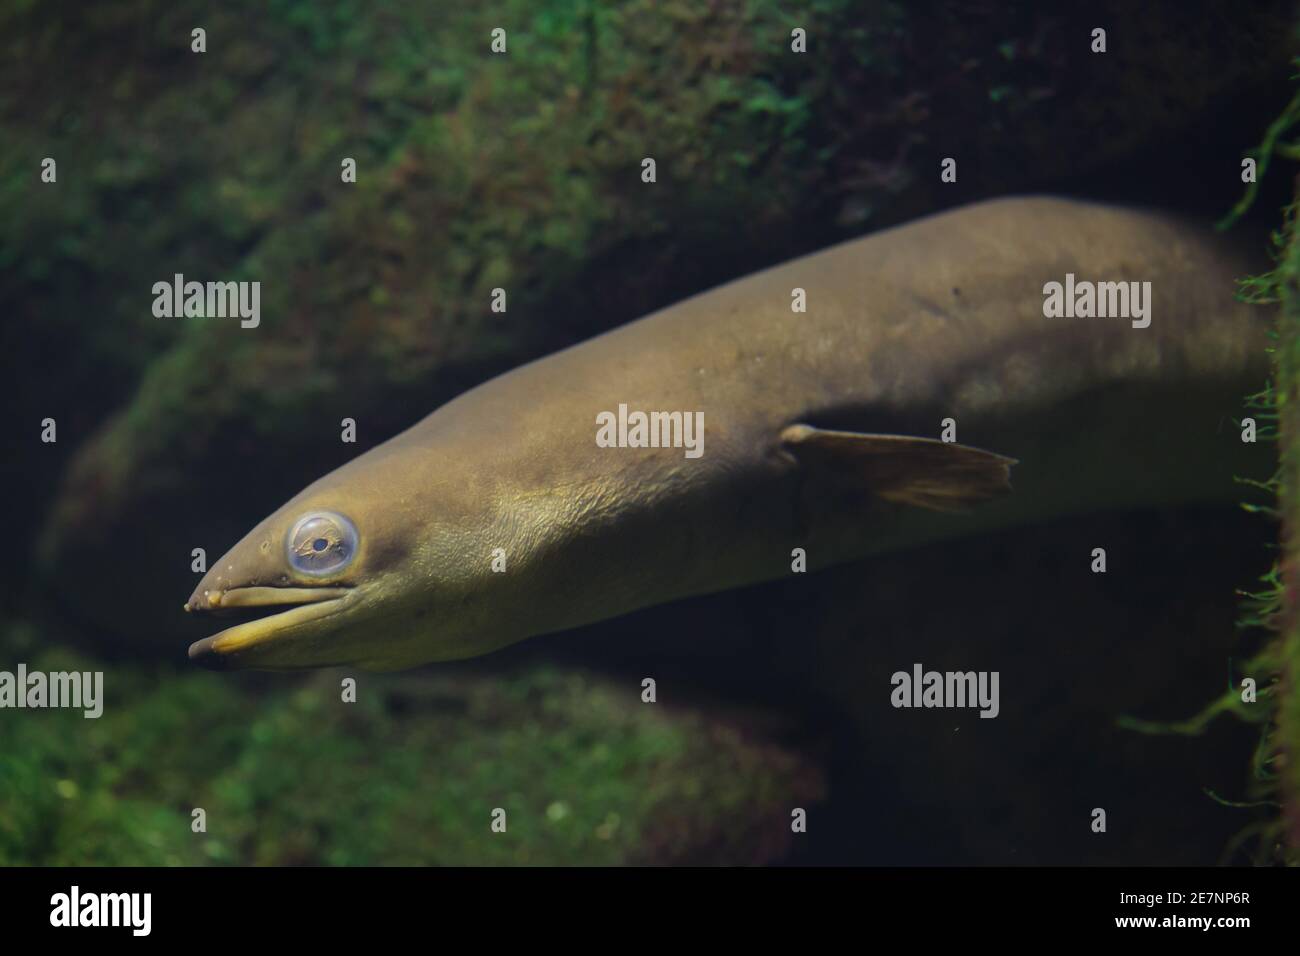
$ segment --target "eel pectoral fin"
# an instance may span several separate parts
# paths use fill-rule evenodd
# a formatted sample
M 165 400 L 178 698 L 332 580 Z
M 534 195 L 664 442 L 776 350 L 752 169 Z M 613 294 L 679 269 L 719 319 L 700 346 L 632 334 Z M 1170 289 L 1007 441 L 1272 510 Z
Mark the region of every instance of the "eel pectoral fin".
M 833 470 L 844 478 L 866 486 L 871 493 L 884 500 L 942 511 L 959 510 L 1010 491 L 1010 467 L 1018 462 L 1013 459 L 965 445 L 903 435 L 871 434 L 820 429 L 799 423 L 783 429 L 780 440 L 804 468 Z

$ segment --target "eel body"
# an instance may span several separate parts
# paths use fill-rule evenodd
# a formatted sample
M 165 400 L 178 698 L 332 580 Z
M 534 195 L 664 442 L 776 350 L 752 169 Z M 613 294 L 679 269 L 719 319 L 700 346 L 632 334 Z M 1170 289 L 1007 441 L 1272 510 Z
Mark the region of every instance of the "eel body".
M 645 606 L 787 575 L 801 559 L 811 569 L 918 543 L 1083 511 L 1170 504 L 1240 495 L 1232 475 L 1259 473 L 1234 420 L 1266 377 L 1266 313 L 1235 300 L 1236 279 L 1257 270 L 1210 230 L 1159 214 L 1058 199 L 1020 198 L 981 203 L 884 231 L 748 276 L 491 380 L 440 408 L 411 428 L 310 485 L 242 538 L 204 577 L 185 607 L 198 611 L 275 611 L 195 643 L 190 656 L 209 665 L 276 669 L 348 664 L 383 670 L 477 655 L 532 636 L 579 626 Z M 1048 314 L 1051 282 L 1073 291 L 1089 283 L 1129 283 L 1146 318 Z M 638 447 L 637 412 L 654 418 L 656 446 Z

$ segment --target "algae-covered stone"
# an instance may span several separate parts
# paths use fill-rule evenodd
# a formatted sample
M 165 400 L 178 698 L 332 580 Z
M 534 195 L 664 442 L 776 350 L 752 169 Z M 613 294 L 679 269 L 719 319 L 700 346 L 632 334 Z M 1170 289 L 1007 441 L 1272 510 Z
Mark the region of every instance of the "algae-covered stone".
M 0 864 L 83 865 L 323 864 L 335 865 L 712 863 L 755 864 L 778 860 L 792 848 L 791 809 L 812 806 L 824 795 L 822 772 L 812 760 L 787 745 L 753 734 L 702 709 L 642 703 L 639 684 L 546 668 L 493 675 L 463 669 L 452 675 L 379 677 L 359 674 L 356 703 L 343 702 L 340 671 L 267 681 L 109 667 L 103 717 L 85 720 L 79 711 L 4 711 L 0 732 Z M 65 652 L 41 652 L 31 631 L 2 641 L 4 668 L 19 660 L 47 670 L 103 667 Z M 206 832 L 193 832 L 194 809 L 203 809 Z M 497 810 L 504 810 L 504 833 L 491 828 Z

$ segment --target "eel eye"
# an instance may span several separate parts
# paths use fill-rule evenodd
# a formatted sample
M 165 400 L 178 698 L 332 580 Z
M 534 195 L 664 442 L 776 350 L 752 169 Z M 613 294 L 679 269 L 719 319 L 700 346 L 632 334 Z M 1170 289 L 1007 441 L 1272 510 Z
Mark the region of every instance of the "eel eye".
M 303 517 L 291 528 L 286 543 L 288 561 L 295 570 L 310 576 L 324 576 L 336 573 L 348 565 L 354 557 L 358 543 L 358 533 L 351 521 L 338 513 L 321 511 L 311 513 Z

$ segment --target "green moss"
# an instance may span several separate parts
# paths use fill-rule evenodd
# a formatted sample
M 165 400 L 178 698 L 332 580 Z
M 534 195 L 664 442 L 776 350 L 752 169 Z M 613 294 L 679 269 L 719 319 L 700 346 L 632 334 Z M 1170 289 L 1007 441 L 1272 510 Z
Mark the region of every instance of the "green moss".
M 746 737 L 722 721 L 639 702 L 639 687 L 551 669 L 481 677 L 361 677 L 357 704 L 341 702 L 338 673 L 275 680 L 275 690 L 257 692 L 227 675 L 156 673 L 109 667 L 105 677 L 107 701 L 98 721 L 67 711 L 8 711 L 0 729 L 0 865 L 398 864 L 755 863 L 778 857 L 789 845 L 789 809 L 817 800 L 823 790 L 819 771 L 788 750 Z M 6 635 L 3 656 L 41 669 L 100 668 L 95 662 L 41 650 L 32 632 Z M 491 832 L 491 812 L 499 806 L 508 814 L 505 834 Z M 191 833 L 191 810 L 207 811 L 207 833 Z
M 1273 380 L 1244 401 L 1250 416 L 1257 421 L 1257 439 L 1278 443 L 1279 469 L 1266 479 L 1241 479 L 1243 483 L 1273 495 L 1277 506 L 1245 505 L 1246 509 L 1278 520 L 1281 556 L 1261 580 L 1258 590 L 1240 592 L 1244 600 L 1238 623 L 1241 630 L 1265 633 L 1266 645 L 1242 666 L 1239 672 L 1257 682 L 1257 700 L 1242 701 L 1243 688 L 1230 684 L 1223 694 L 1194 717 L 1174 724 L 1125 720 L 1130 729 L 1151 733 L 1202 734 L 1212 721 L 1225 714 L 1258 725 L 1262 733 L 1252 759 L 1249 801 L 1220 801 L 1246 809 L 1269 808 L 1242 831 L 1227 853 L 1253 841 L 1256 861 L 1300 865 L 1300 533 L 1300 231 L 1297 227 L 1300 194 L 1283 212 L 1283 223 L 1273 237 L 1274 271 L 1240 279 L 1240 299 L 1276 308 L 1277 326 L 1272 341 Z M 1258 194 L 1258 182 L 1276 157 L 1300 159 L 1300 143 L 1283 142 L 1300 124 L 1300 97 L 1298 93 L 1266 132 L 1260 145 L 1246 153 L 1257 161 L 1257 177 L 1219 226 L 1228 229 L 1250 209 Z

